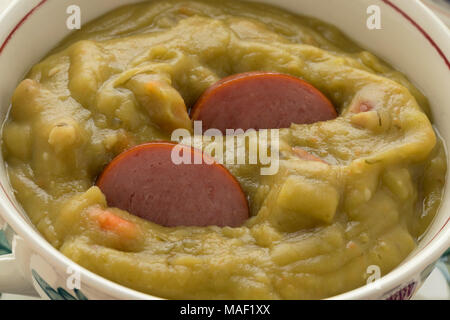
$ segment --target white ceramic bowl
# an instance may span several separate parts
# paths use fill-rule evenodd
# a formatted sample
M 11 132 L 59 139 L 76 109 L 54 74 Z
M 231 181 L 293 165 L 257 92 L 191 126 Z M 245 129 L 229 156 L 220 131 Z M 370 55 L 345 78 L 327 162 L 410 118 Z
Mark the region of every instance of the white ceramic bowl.
M 364 47 L 378 55 L 406 74 L 430 98 L 437 127 L 445 140 L 447 148 L 450 141 L 450 63 L 450 32 L 423 4 L 416 0 L 265 0 L 294 12 L 316 17 L 337 26 Z M 13 254 L 0 257 L 0 291 L 15 293 L 29 293 L 36 292 L 43 297 L 58 298 L 70 297 L 96 299 L 151 299 L 155 298 L 121 286 L 79 267 L 55 249 L 40 235 L 29 221 L 20 206 L 15 200 L 1 159 L 0 174 L 0 215 L 15 232 L 13 239 Z M 58 42 L 70 32 L 66 27 L 67 7 L 76 3 L 81 9 L 83 23 L 121 5 L 138 2 L 134 0 L 15 0 L 14 4 L 0 14 L 0 122 L 5 119 L 10 103 L 11 94 L 31 66 L 36 63 Z M 404 263 L 376 282 L 336 297 L 340 299 L 361 299 L 410 298 L 430 272 L 435 262 L 450 245 L 450 194 L 446 192 L 442 207 L 417 248 Z M 381 8 L 382 30 L 369 30 L 366 25 L 368 7 L 374 4 Z M 72 289 L 79 279 L 81 283 L 81 291 Z

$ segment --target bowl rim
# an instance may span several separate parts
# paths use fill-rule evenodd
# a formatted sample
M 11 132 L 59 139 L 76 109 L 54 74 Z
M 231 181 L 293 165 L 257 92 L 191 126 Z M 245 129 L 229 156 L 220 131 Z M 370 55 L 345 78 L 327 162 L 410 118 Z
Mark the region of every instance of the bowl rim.
M 126 299 L 161 300 L 161 298 L 137 291 L 114 282 L 94 273 L 72 261 L 51 245 L 39 232 L 20 217 L 20 211 L 2 183 L 0 183 L 1 195 L 6 201 L 0 201 L 0 209 L 5 220 L 19 236 L 25 240 L 28 246 L 60 270 L 65 270 L 70 267 L 80 271 L 82 283 L 113 298 Z M 447 219 L 443 226 L 424 247 L 411 258 L 375 282 L 341 294 L 328 298 L 340 300 L 349 299 L 367 299 L 393 290 L 411 280 L 428 266 L 436 261 L 450 246 L 450 218 Z M 428 40 L 435 48 L 450 70 L 450 64 L 446 54 L 450 56 L 450 52 L 444 52 L 430 35 L 431 31 L 427 32 L 409 15 L 403 10 L 403 6 L 415 7 L 417 13 L 425 16 L 431 21 L 433 33 L 443 34 L 449 37 L 450 31 L 444 24 L 431 10 L 418 0 L 411 1 L 406 4 L 395 4 L 390 0 L 378 0 L 388 5 L 413 24 Z M 0 24 L 7 23 L 11 30 L 0 47 L 0 54 L 7 45 L 12 36 L 26 20 L 30 16 L 49 0 L 36 0 L 27 4 L 22 10 L 24 15 L 18 22 L 13 17 L 11 21 L 4 22 L 5 18 L 10 16 L 19 6 L 20 0 L 15 0 L 0 16 Z M 450 194 L 446 193 L 449 198 Z

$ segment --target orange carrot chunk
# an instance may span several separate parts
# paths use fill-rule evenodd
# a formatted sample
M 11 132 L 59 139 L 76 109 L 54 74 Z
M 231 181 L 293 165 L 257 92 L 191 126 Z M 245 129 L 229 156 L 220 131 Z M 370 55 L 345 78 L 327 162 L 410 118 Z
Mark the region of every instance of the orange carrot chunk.
M 137 236 L 139 232 L 139 227 L 133 223 L 120 217 L 113 213 L 107 210 L 105 210 L 98 208 L 96 208 L 91 210 L 90 214 L 98 223 L 101 229 L 112 232 L 122 237 L 127 238 L 133 238 Z

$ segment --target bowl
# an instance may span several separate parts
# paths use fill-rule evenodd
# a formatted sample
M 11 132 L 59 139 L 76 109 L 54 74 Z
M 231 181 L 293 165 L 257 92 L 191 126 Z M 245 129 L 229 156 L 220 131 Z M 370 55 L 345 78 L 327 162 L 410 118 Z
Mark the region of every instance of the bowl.
M 384 59 L 408 76 L 428 97 L 432 106 L 436 126 L 448 148 L 450 141 L 450 92 L 447 87 L 450 82 L 450 31 L 431 11 L 418 0 L 365 0 L 353 1 L 331 0 L 264 0 L 292 12 L 315 17 L 335 25 L 364 48 Z M 0 292 L 32 294 L 51 299 L 159 299 L 114 283 L 79 266 L 64 256 L 47 242 L 36 230 L 15 198 L 6 173 L 4 160 L 0 157 L 0 228 L 7 228 L 12 244 L 12 254 L 0 256 Z M 139 2 L 135 0 L 116 0 L 102 1 L 80 0 L 16 0 L 0 15 L 0 121 L 4 121 L 7 116 L 12 93 L 31 66 L 38 62 L 61 40 L 71 32 L 65 24 L 71 12 L 68 8 L 72 5 L 80 6 L 83 24 L 119 6 Z M 410 299 L 432 270 L 436 261 L 450 245 L 450 194 L 445 192 L 441 208 L 416 248 L 403 263 L 388 274 L 376 281 L 330 299 Z M 368 20 L 374 7 L 380 10 L 381 29 L 368 28 Z

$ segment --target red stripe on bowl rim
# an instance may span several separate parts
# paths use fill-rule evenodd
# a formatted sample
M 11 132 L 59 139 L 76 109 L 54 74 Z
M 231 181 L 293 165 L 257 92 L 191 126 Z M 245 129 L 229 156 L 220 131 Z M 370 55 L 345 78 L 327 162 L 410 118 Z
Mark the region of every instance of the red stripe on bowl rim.
M 24 23 L 37 9 L 47 2 L 47 0 L 43 0 L 38 4 L 26 14 L 12 30 L 6 38 L 4 42 L 2 44 L 0 48 L 0 54 L 2 53 L 6 46 L 9 42 L 15 33 Z
M 429 34 L 413 19 L 401 9 L 397 6 L 390 1 L 392 0 L 381 0 L 385 3 L 390 6 L 396 11 L 399 13 L 406 19 L 415 27 L 419 30 L 419 31 L 428 41 L 435 49 L 442 58 L 446 64 L 449 69 L 450 69 L 450 63 L 443 51 L 437 44 Z

